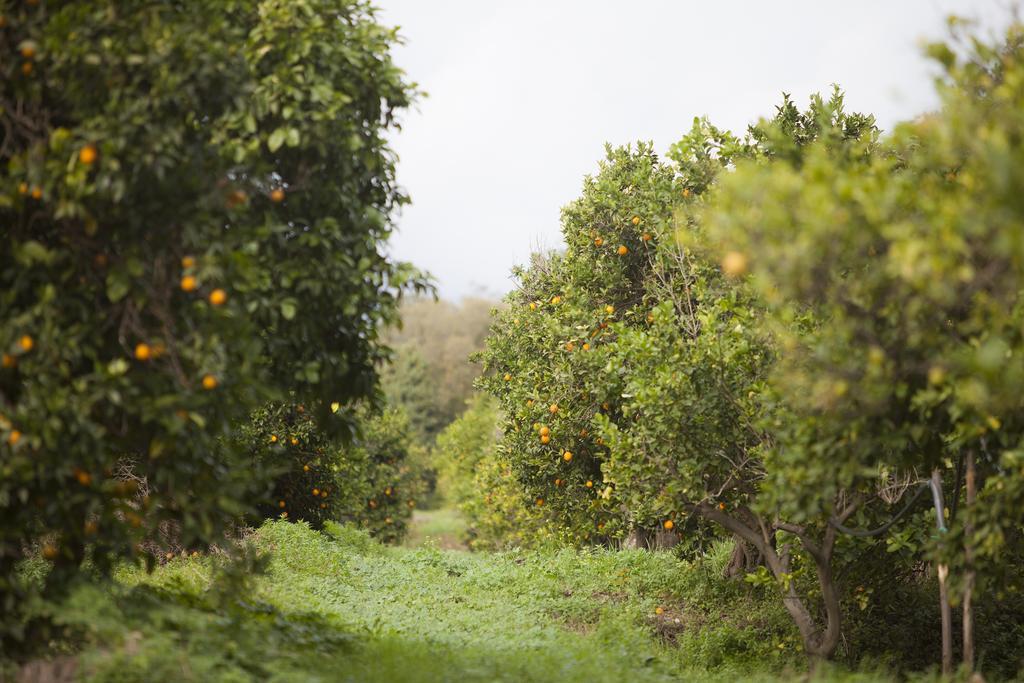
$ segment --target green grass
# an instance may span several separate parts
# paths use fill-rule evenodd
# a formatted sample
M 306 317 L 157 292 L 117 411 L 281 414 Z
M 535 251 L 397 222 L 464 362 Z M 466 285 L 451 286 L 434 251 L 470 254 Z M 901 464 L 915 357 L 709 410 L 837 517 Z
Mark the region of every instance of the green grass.
M 462 539 L 466 529 L 466 523 L 458 511 L 450 508 L 430 510 L 416 510 L 413 514 L 408 536 L 405 543 L 407 547 L 416 548 L 429 545 L 434 545 L 439 548 L 452 550 L 465 549 Z
M 257 575 L 211 557 L 174 560 L 151 575 L 134 569 L 121 570 L 114 588 L 84 587 L 53 613 L 78 633 L 80 671 L 95 681 L 549 681 L 788 680 L 804 670 L 794 631 L 778 606 L 749 585 L 720 578 L 727 547 L 701 563 L 684 563 L 665 553 L 596 550 L 479 554 L 430 548 L 384 548 L 357 530 L 333 526 L 323 535 L 302 525 L 271 521 L 254 534 L 250 542 L 270 560 L 265 573 Z M 453 520 L 440 517 L 431 523 L 450 530 Z M 843 675 L 843 680 L 875 680 L 872 676 Z

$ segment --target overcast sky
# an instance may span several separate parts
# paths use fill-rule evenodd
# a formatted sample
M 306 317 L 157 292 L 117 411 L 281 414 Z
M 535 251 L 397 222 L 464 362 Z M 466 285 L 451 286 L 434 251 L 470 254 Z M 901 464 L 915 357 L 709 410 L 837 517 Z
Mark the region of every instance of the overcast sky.
M 651 139 L 662 153 L 690 127 L 693 117 L 708 115 L 715 124 L 739 131 L 758 118 L 771 113 L 785 91 L 803 105 L 813 92 L 825 92 L 836 82 L 846 91 L 848 110 L 874 113 L 883 129 L 936 106 L 931 83 L 935 70 L 921 54 L 921 39 L 943 37 L 948 14 L 979 18 L 989 30 L 1009 23 L 1009 0 L 630 0 L 514 0 L 377 0 L 383 23 L 399 26 L 407 43 L 395 50 L 395 60 L 429 95 L 404 116 L 404 128 L 392 142 L 400 157 L 397 178 L 413 199 L 400 216 L 390 252 L 434 274 L 443 297 L 499 296 L 511 289 L 510 268 L 525 262 L 533 249 L 560 247 L 559 209 L 579 194 L 583 176 L 594 171 L 606 141 L 617 144 Z

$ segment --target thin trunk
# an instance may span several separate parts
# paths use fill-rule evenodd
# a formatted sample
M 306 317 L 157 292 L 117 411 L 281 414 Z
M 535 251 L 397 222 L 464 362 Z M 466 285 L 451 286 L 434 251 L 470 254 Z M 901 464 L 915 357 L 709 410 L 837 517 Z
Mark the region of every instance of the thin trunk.
M 973 536 L 973 508 L 976 496 L 976 472 L 974 455 L 973 451 L 968 451 L 966 458 L 966 487 L 964 539 L 965 563 L 964 592 L 962 614 L 963 642 L 963 662 L 969 671 L 973 672 L 975 667 L 974 656 L 974 620 L 972 600 L 975 578 Z
M 952 674 L 953 668 L 952 639 L 952 619 L 947 582 L 949 571 L 948 565 L 938 564 L 937 571 L 939 583 L 942 641 L 942 669 L 944 677 Z M 940 530 L 944 530 L 944 526 L 942 514 L 943 505 L 942 494 L 942 476 L 939 470 L 935 469 L 932 473 L 933 494 L 937 517 L 937 525 Z
M 948 571 L 948 566 L 940 563 L 937 568 L 940 596 L 942 643 L 942 671 L 944 676 L 951 676 L 953 668 L 952 637 L 952 619 L 947 585 Z

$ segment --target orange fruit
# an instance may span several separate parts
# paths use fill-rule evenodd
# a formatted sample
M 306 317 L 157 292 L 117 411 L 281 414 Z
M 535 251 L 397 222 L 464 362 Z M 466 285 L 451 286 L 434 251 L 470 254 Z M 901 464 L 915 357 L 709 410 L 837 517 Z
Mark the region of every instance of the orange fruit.
M 194 292 L 199 285 L 196 281 L 196 279 L 190 275 L 186 275 L 185 277 L 181 278 L 181 290 L 184 292 Z
M 309 472 L 310 470 L 310 468 L 308 464 L 307 464 L 303 466 L 303 471 L 305 472 Z
M 726 508 L 726 504 L 723 502 L 718 504 L 718 509 L 724 511 Z
M 666 520 L 663 524 L 664 529 L 669 530 L 673 529 L 674 525 L 674 524 L 673 520 L 669 519 L 670 520 Z
M 58 557 L 59 553 L 58 548 L 51 543 L 46 543 L 42 549 L 42 555 L 45 559 L 50 561 L 54 560 Z
M 505 373 L 503 377 L 504 381 L 508 382 L 509 381 L 513 378 L 512 377 L 510 373 Z
M 608 315 L 612 315 L 615 311 L 614 306 L 610 305 L 606 305 L 605 310 L 605 311 Z
M 33 70 L 33 62 L 27 61 L 22 64 L 21 69 L 23 75 L 27 76 L 31 74 Z
M 196 261 L 194 257 L 190 256 L 186 256 L 181 259 L 181 265 L 183 269 L 189 269 L 195 267 Z
M 589 343 L 585 343 L 582 345 L 582 349 L 585 351 L 589 350 L 590 348 L 590 347 Z
M 556 478 L 554 481 L 555 486 L 557 487 L 561 486 L 561 480 L 560 478 Z
M 565 348 L 566 350 L 571 352 L 575 350 L 575 345 L 573 342 L 570 342 L 566 343 Z
M 590 489 L 594 488 L 594 484 L 593 480 L 587 479 L 587 483 L 583 485 L 585 486 L 589 489 Z
M 20 182 L 18 186 L 18 190 L 19 194 L 24 195 L 28 193 L 29 189 L 28 184 L 24 182 Z
M 557 404 L 552 404 L 549 408 L 549 412 L 552 414 L 556 414 L 558 412 L 559 408 Z
M 15 446 L 20 440 L 22 435 L 19 430 L 11 430 L 8 437 L 7 441 L 11 446 Z
M 281 203 L 285 198 L 285 192 L 280 188 L 276 188 L 270 192 L 270 197 L 271 201 L 275 203 Z
M 87 143 L 79 152 L 79 158 L 80 162 L 86 165 L 91 165 L 96 161 L 98 154 L 95 146 Z
M 20 52 L 21 56 L 26 59 L 33 59 L 35 55 L 35 47 L 30 44 L 26 44 L 21 47 Z
M 218 382 L 217 378 L 210 374 L 206 374 L 202 379 L 202 385 L 204 389 L 209 390 L 213 390 L 218 386 Z
M 209 296 L 209 301 L 212 305 L 217 306 L 223 305 L 227 301 L 227 296 L 226 292 L 222 289 L 217 288 L 212 291 Z
M 551 300 L 551 304 L 556 305 L 560 303 L 561 301 L 561 297 L 556 295 L 557 296 L 553 296 Z
M 286 506 L 286 501 L 282 500 L 280 500 L 278 504 L 279 506 L 279 508 L 285 508 Z
M 660 607 L 656 607 L 655 612 L 656 615 L 660 615 L 663 614 L 664 610 L 663 608 L 659 606 Z
M 327 505 L 326 503 L 321 503 L 319 507 L 322 509 L 326 509 Z
M 15 357 L 5 353 L 0 358 L 0 367 L 7 368 L 11 368 L 15 367 L 17 362 Z
M 313 488 L 312 491 L 312 495 L 315 496 L 319 496 L 320 491 L 319 490 L 318 488 Z
M 628 248 L 624 245 L 620 245 L 617 249 L 617 251 L 618 255 L 623 256 L 627 254 L 628 254 Z
M 80 485 L 85 486 L 90 486 L 92 479 L 90 473 L 79 469 L 75 471 L 75 476 Z
M 639 216 L 633 216 L 632 221 L 633 226 L 639 225 L 639 224 L 641 220 Z
M 685 188 L 684 188 L 681 193 L 684 198 L 689 197 L 691 193 L 689 189 Z
M 545 426 L 541 426 L 539 429 L 539 432 L 541 436 L 547 436 L 551 433 L 549 427 Z
M 550 436 L 546 435 L 541 435 L 540 440 L 542 444 L 546 444 L 550 442 Z
M 43 189 L 37 185 L 32 188 L 32 199 L 43 199 Z
M 98 531 L 98 524 L 93 520 L 89 520 L 85 522 L 83 529 L 86 535 L 95 535 Z
M 603 239 L 599 237 L 594 239 L 594 245 L 599 247 L 603 245 Z
M 326 490 L 322 490 L 320 495 L 321 495 L 322 498 L 324 498 L 328 497 L 328 493 Z
M 290 440 L 291 445 L 295 446 L 299 444 L 299 440 L 296 437 L 292 437 Z
M 573 454 L 569 451 L 565 451 L 562 456 L 563 458 L 566 462 L 570 462 L 573 458 Z
M 544 504 L 544 499 L 542 498 L 537 498 L 536 501 L 536 505 L 539 506 L 543 506 Z
M 33 338 L 29 335 L 23 335 L 19 340 L 19 346 L 26 352 L 30 352 L 34 347 L 34 342 Z
M 748 264 L 746 256 L 740 252 L 734 251 L 729 251 L 723 258 L 721 264 L 722 270 L 728 277 L 735 278 L 742 277 L 747 271 Z
M 277 436 L 272 434 L 269 439 L 271 443 L 275 443 L 278 441 L 278 437 Z
M 375 509 L 377 507 L 377 503 L 376 501 L 371 499 L 368 504 L 368 505 L 371 509 Z
M 652 236 L 648 233 L 644 232 L 641 238 L 643 242 L 647 242 L 651 240 Z
M 146 361 L 150 359 L 152 354 L 151 347 L 145 343 L 139 343 L 135 348 L 134 354 L 136 359 L 140 361 Z

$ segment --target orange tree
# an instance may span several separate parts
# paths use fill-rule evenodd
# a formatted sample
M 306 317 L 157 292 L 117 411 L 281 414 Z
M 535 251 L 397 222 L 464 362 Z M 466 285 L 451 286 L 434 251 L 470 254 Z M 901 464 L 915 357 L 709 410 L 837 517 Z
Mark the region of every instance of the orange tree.
M 649 148 L 611 150 L 597 177 L 587 179 L 582 197 L 563 211 L 564 254 L 536 258 L 496 322 L 485 357 L 488 389 L 500 398 L 507 417 L 501 448 L 530 499 L 573 541 L 619 538 L 632 529 L 691 530 L 703 536 L 710 523 L 751 543 L 786 587 L 785 602 L 799 625 L 807 652 L 828 656 L 838 640 L 838 603 L 826 600 L 828 629 L 817 629 L 816 610 L 801 597 L 784 549 L 777 551 L 774 540 L 755 543 L 734 520 L 758 524 L 754 505 L 767 472 L 764 454 L 773 441 L 765 422 L 773 409 L 760 397 L 775 356 L 773 340 L 760 315 L 760 304 L 738 280 L 746 268 L 745 257 L 737 252 L 720 263 L 707 249 L 699 211 L 714 198 L 720 172 L 745 158 L 758 167 L 770 167 L 784 160 L 797 165 L 814 141 L 831 156 L 857 163 L 872 157 L 876 135 L 871 117 L 844 113 L 838 91 L 829 102 L 815 97 L 809 110 L 801 113 L 786 99 L 773 121 L 759 124 L 742 140 L 701 121 L 672 151 L 672 164 L 659 161 Z M 834 590 L 828 564 L 821 579 L 829 598 Z
M 870 476 L 881 468 L 914 479 L 933 475 L 945 481 L 948 533 L 938 535 L 930 556 L 953 573 L 952 592 L 963 603 L 963 650 L 965 665 L 974 666 L 973 604 L 1007 607 L 1021 588 L 1020 564 L 1022 465 L 1024 358 L 1024 238 L 1019 188 L 1024 149 L 1024 36 L 1018 25 L 1000 45 L 972 41 L 963 49 L 940 44 L 930 48 L 946 70 L 940 86 L 943 107 L 933 115 L 900 128 L 888 143 L 895 153 L 860 164 L 814 148 L 800 164 L 743 165 L 721 185 L 716 207 L 705 217 L 712 235 L 751 263 L 751 284 L 765 302 L 786 350 L 765 392 L 783 418 L 764 459 L 766 476 L 761 486 L 761 508 L 795 522 L 784 527 L 823 566 L 835 540 L 837 509 L 857 511 L 850 524 L 870 526 L 864 505 L 870 494 Z M 996 621 L 978 626 L 992 658 L 1009 648 Z M 950 667 L 951 645 L 947 624 L 945 666 Z M 744 532 L 753 539 L 763 534 L 747 523 Z
M 396 34 L 378 24 L 368 4 L 350 0 L 206 1 L 189 4 L 88 0 L 81 2 L 0 2 L 0 124 L 0 518 L 0 610 L 11 615 L 21 590 L 14 568 L 34 541 L 53 564 L 48 583 L 57 587 L 82 563 L 88 544 L 93 565 L 106 570 L 114 558 L 135 555 L 137 542 L 166 520 L 178 524 L 184 545 L 216 538 L 226 519 L 242 511 L 259 472 L 226 444 L 230 426 L 266 400 L 295 395 L 329 431 L 351 424 L 328 408 L 372 393 L 382 352 L 376 329 L 393 318 L 395 299 L 406 282 L 419 282 L 408 267 L 388 261 L 379 248 L 390 232 L 390 212 L 404 200 L 393 181 L 393 157 L 384 140 L 396 111 L 408 105 L 412 91 L 388 56 Z M 128 463 L 151 491 L 142 501 L 114 475 Z
M 293 521 L 303 520 L 320 529 L 325 521 L 340 521 L 367 529 L 374 536 L 389 542 L 400 540 L 404 536 L 413 510 L 424 493 L 424 474 L 410 456 L 415 446 L 407 417 L 397 409 L 374 411 L 364 406 L 355 411 L 356 436 L 343 441 L 324 432 L 303 405 L 272 404 L 254 412 L 252 419 L 238 434 L 240 448 L 250 448 L 258 470 L 273 474 L 272 493 L 258 511 L 263 518 L 282 516 Z

